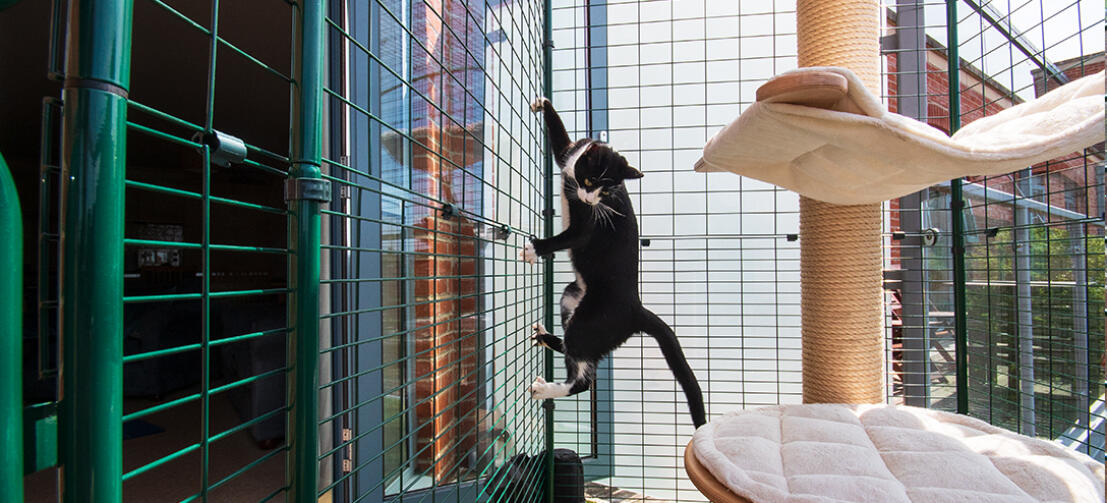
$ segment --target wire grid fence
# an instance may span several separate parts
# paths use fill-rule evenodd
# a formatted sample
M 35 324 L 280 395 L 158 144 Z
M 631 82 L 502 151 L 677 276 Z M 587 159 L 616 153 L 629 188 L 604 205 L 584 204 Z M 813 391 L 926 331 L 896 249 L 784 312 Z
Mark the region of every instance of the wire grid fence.
M 542 234 L 544 196 L 543 129 L 528 104 L 541 93 L 544 9 L 536 2 L 429 2 L 398 0 L 355 2 L 336 0 L 329 3 L 328 134 L 324 169 L 335 190 L 329 208 L 324 210 L 323 337 L 330 347 L 322 350 L 324 380 L 321 419 L 324 475 L 321 490 L 339 501 L 541 501 L 544 496 L 545 413 L 526 390 L 535 377 L 544 375 L 545 353 L 530 345 L 530 326 L 543 318 L 542 268 L 518 260 L 528 234 Z
M 796 195 L 755 181 L 729 175 L 695 174 L 690 169 L 705 141 L 753 100 L 755 89 L 769 77 L 795 67 L 794 2 L 743 2 L 738 5 L 657 0 L 642 2 L 554 2 L 554 101 L 574 134 L 608 140 L 647 174 L 633 190 L 643 236 L 641 283 L 644 303 L 672 324 L 705 391 L 709 415 L 757 405 L 800 402 L 798 245 L 788 240 L 798 229 Z M 1025 177 L 1032 188 L 1013 190 L 1017 176 L 965 180 L 965 281 L 967 340 L 966 412 L 1017 431 L 1063 441 L 1102 459 L 1103 326 L 1102 251 L 1103 159 L 1101 146 L 1032 168 Z M 691 431 L 682 397 L 653 342 L 636 337 L 607 360 L 592 395 L 559 402 L 555 412 L 556 444 L 587 453 L 586 476 L 600 483 L 589 494 L 611 500 L 637 493 L 670 501 L 704 501 L 685 479 L 680 458 Z M 950 183 L 886 204 L 885 223 L 887 401 L 958 410 Z M 961 2 L 955 49 L 961 50 L 960 122 L 964 123 L 1042 94 L 1049 73 L 1064 72 L 1070 80 L 1102 69 L 1102 14 L 1079 2 Z M 886 2 L 883 93 L 892 109 L 950 131 L 947 2 Z M 1037 372 L 1018 374 L 1018 355 L 1031 355 Z M 558 286 L 573 279 L 567 261 L 558 261 Z M 1035 384 L 1020 389 L 1019 377 Z
M 284 490 L 285 416 L 287 258 L 286 221 L 282 190 L 288 164 L 293 5 L 276 2 L 176 2 L 141 0 L 135 2 L 127 131 L 126 202 L 124 250 L 123 375 L 123 498 L 128 501 L 271 500 Z M 56 116 L 60 101 L 45 99 L 39 241 L 39 378 L 57 375 L 58 220 L 60 216 L 56 153 Z M 243 139 L 242 157 L 231 169 L 218 165 L 211 134 L 215 130 Z M 65 33 L 65 6 L 55 1 L 49 74 L 63 80 L 60 34 Z M 48 501 L 57 498 L 51 474 L 28 478 L 30 501 Z
M 1006 175 L 964 179 L 964 282 L 967 363 L 963 402 L 959 406 L 954 349 L 954 293 L 959 284 L 954 274 L 951 250 L 953 243 L 950 183 L 893 203 L 892 217 L 905 237 L 889 249 L 888 257 L 904 283 L 897 289 L 890 328 L 895 368 L 891 399 L 917 405 L 961 411 L 1028 435 L 1054 439 L 1103 461 L 1103 322 L 1103 144 Z M 898 61 L 920 60 L 907 70 L 888 72 L 926 101 L 905 104 L 916 116 L 947 132 L 951 130 L 949 72 L 949 45 L 960 60 L 959 121 L 962 125 L 1040 96 L 1062 84 L 1104 69 L 1103 15 L 1098 6 L 1082 2 L 960 2 L 956 6 L 957 32 L 948 37 L 945 4 L 919 5 L 919 23 L 925 18 L 926 49 L 899 46 Z M 931 227 L 939 236 L 935 245 L 923 244 L 920 234 Z
M 125 348 L 124 388 L 150 374 L 165 380 L 183 376 L 181 383 L 165 383 L 169 391 L 197 376 L 199 382 L 148 404 L 139 399 L 126 407 L 124 421 L 141 419 L 180 430 L 156 447 L 124 446 L 124 499 L 205 500 L 249 496 L 266 501 L 283 491 L 285 398 L 286 299 L 288 294 L 286 221 L 282 187 L 287 172 L 290 117 L 287 102 L 291 83 L 293 6 L 261 1 L 231 6 L 217 0 L 207 4 L 139 0 L 135 6 L 128 146 L 125 314 L 134 327 L 127 340 L 137 339 L 134 349 Z M 246 146 L 245 158 L 233 168 L 219 167 L 209 135 L 215 130 L 241 138 Z M 161 485 L 165 477 L 184 478 L 192 484 Z M 265 27 L 270 43 L 261 41 L 257 27 Z M 161 395 L 161 390 L 136 390 L 136 394 Z M 159 324 L 167 319 L 175 326 L 170 331 Z M 247 447 L 253 439 L 267 448 Z M 157 49 L 172 44 L 174 52 Z
M 644 304 L 672 326 L 702 387 L 709 416 L 743 407 L 801 402 L 800 373 L 799 246 L 792 235 L 798 232 L 798 196 L 768 184 L 728 174 L 702 174 L 691 171 L 707 139 L 754 101 L 756 88 L 774 75 L 796 67 L 795 6 L 787 2 L 634 1 L 571 1 L 554 1 L 553 100 L 573 137 L 588 136 L 609 142 L 646 176 L 628 184 L 639 220 L 642 239 L 640 285 Z M 586 458 L 585 476 L 597 484 L 589 488 L 590 497 L 611 501 L 634 492 L 667 501 L 705 501 L 684 474 L 682 456 L 693 429 L 685 400 L 653 339 L 635 336 L 601 364 L 594 392 L 555 401 L 555 446 L 572 448 Z M 557 288 L 573 280 L 568 260 L 558 256 Z
M 378 1 L 329 1 L 325 174 L 333 185 L 332 202 L 324 211 L 321 368 L 329 377 L 321 387 L 321 493 L 339 501 L 541 501 L 544 412 L 524 391 L 546 361 L 526 340 L 530 324 L 543 318 L 542 270 L 517 261 L 526 234 L 540 234 L 544 199 L 541 126 L 526 106 L 541 90 L 542 10 L 534 3 Z M 284 390 L 288 242 L 285 221 L 280 187 L 288 164 L 288 108 L 295 6 L 274 2 L 199 3 L 140 0 L 135 4 L 134 67 L 128 125 L 125 389 L 137 387 L 125 404 L 124 421 L 150 421 L 182 434 L 124 440 L 124 497 L 144 501 L 152 490 L 167 501 L 281 499 L 286 445 L 282 440 L 285 400 L 261 400 L 265 387 Z M 645 304 L 673 326 L 704 390 L 709 413 L 800 400 L 798 202 L 794 194 L 743 177 L 690 172 L 704 141 L 751 103 L 760 83 L 796 65 L 792 2 L 614 1 L 553 1 L 553 99 L 572 134 L 608 140 L 647 175 L 632 190 L 642 228 L 642 291 Z M 968 380 L 958 384 L 954 364 L 951 188 L 944 185 L 887 206 L 888 401 L 955 410 L 959 384 L 971 414 L 1028 434 L 1063 440 L 1102 460 L 1103 390 L 1103 145 L 1011 175 L 964 181 Z M 615 500 L 631 491 L 670 501 L 704 501 L 685 477 L 680 458 L 693 428 L 682 396 L 653 341 L 636 337 L 603 363 L 593 392 L 555 402 L 555 445 L 580 452 L 593 499 Z M 1101 70 L 1103 63 L 1100 14 L 1076 2 L 977 3 L 959 2 L 960 114 L 963 123 L 1033 97 L 1063 81 Z M 889 102 L 904 112 L 903 98 L 914 99 L 917 117 L 950 129 L 945 3 L 912 3 L 925 12 L 923 49 L 887 48 Z M 211 165 L 212 147 L 196 134 L 216 130 L 245 139 L 247 157 L 231 169 Z M 145 383 L 141 375 L 175 376 L 194 375 L 198 384 Z M 160 319 L 181 329 L 173 337 L 143 338 Z M 53 193 L 55 161 L 44 155 L 44 193 Z M 572 279 L 567 260 L 558 257 L 555 286 Z M 53 303 L 46 287 L 40 303 L 48 335 Z M 889 26 L 903 22 L 903 6 L 889 10 Z M 913 53 L 925 66 L 905 70 L 903 59 Z M 40 373 L 49 376 L 55 358 L 43 354 Z M 44 227 L 39 242 L 50 243 L 57 228 Z M 937 244 L 925 245 L 925 229 L 937 229 Z M 248 435 L 272 440 L 258 450 Z M 281 359 L 247 358 L 271 351 Z

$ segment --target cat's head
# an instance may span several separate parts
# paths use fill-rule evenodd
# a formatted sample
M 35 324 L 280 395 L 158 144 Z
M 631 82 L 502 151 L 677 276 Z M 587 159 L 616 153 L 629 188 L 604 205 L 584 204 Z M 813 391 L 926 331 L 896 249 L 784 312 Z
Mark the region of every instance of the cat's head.
M 624 180 L 642 178 L 643 173 L 629 164 L 625 158 L 609 146 L 603 143 L 593 142 L 588 145 L 585 150 L 576 161 L 572 173 L 577 186 L 576 195 L 582 201 L 592 205 L 600 203 L 604 198 L 609 196 L 623 184 Z

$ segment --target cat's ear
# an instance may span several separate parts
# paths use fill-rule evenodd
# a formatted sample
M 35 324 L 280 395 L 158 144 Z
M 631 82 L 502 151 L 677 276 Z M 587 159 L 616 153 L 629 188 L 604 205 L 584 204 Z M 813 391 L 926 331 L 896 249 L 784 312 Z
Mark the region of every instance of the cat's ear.
M 624 170 L 624 179 L 638 179 L 643 177 L 644 175 L 641 171 L 634 167 L 626 163 Z

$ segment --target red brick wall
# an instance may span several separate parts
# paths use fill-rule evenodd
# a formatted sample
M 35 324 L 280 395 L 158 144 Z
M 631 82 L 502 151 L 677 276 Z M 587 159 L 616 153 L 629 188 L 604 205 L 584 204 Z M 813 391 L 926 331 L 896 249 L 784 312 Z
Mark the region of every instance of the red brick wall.
M 415 332 L 416 418 L 417 424 L 415 470 L 432 470 L 436 479 L 441 480 L 457 467 L 457 456 L 466 452 L 475 443 L 478 353 L 477 285 L 475 278 L 458 278 L 476 273 L 476 241 L 471 238 L 476 229 L 472 223 L 456 217 L 427 216 L 421 220 L 415 233 L 415 276 L 415 321 L 418 328 Z
M 461 456 L 474 446 L 477 432 L 477 374 L 479 359 L 478 285 L 475 276 L 478 270 L 477 225 L 459 215 L 447 216 L 435 207 L 415 207 L 414 257 L 415 317 L 414 345 L 415 383 L 415 436 L 414 470 L 432 475 L 437 482 L 456 479 Z M 481 127 L 479 116 L 473 126 L 458 124 L 453 118 L 464 117 L 465 82 L 450 72 L 464 65 L 465 46 L 454 34 L 466 32 L 465 4 L 455 0 L 430 0 L 413 5 L 413 34 L 427 49 L 413 48 L 413 87 L 434 105 L 418 100 L 413 108 L 414 120 L 413 170 L 420 176 L 413 177 L 413 189 L 445 203 L 455 204 L 459 197 L 472 202 L 474 194 L 464 194 L 465 166 L 481 159 L 481 145 L 472 137 Z M 442 28 L 445 21 L 453 30 Z

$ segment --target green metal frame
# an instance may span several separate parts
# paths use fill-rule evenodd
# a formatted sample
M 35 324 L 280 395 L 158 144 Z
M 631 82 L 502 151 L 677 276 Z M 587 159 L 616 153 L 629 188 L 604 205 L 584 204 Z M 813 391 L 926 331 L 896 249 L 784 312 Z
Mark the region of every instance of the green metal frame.
M 951 180 L 951 204 L 952 262 L 954 281 L 954 298 L 956 361 L 957 413 L 968 414 L 967 332 L 965 288 L 965 273 L 964 202 L 961 179 Z M 959 0 L 947 0 L 947 75 L 949 86 L 949 135 L 960 129 L 961 115 L 960 84 L 960 57 L 958 51 L 957 4 Z
M 62 495 L 65 502 L 116 502 L 122 498 L 122 359 L 124 179 L 126 152 L 127 90 L 130 82 L 132 0 L 72 1 L 69 5 L 69 24 L 64 101 L 62 148 L 63 197 L 64 201 L 61 317 L 61 344 L 62 350 L 59 432 Z
M 4 157 L 0 154 L 0 236 L 5 236 L 0 241 L 0 270 L 5 271 L 0 280 L 0 316 L 0 445 L 5 446 L 0 451 L 0 494 L 15 501 L 23 501 L 23 471 L 22 362 L 22 293 L 23 239 L 21 206 L 12 176 Z
M 543 226 L 545 238 L 550 238 L 555 234 L 554 219 L 555 179 L 553 157 L 547 137 L 544 142 L 544 191 L 545 197 Z M 553 96 L 553 49 L 552 0 L 544 0 L 543 61 L 543 88 L 544 96 L 549 97 Z M 546 501 L 550 503 L 554 502 L 554 400 L 545 400 L 545 436 L 546 454 L 545 473 Z M 554 327 L 554 256 L 548 256 L 543 259 L 543 297 L 544 301 L 543 322 L 546 327 Z M 547 347 L 544 351 L 544 379 L 549 382 L 554 382 L 554 352 Z
M 296 361 L 290 373 L 288 427 L 290 452 L 288 457 L 290 496 L 294 501 L 313 501 L 317 498 L 319 441 L 318 437 L 319 375 L 319 305 L 321 226 L 320 204 L 329 199 L 329 182 L 322 180 L 322 143 L 324 48 L 324 8 L 322 0 L 305 0 L 300 3 L 296 24 L 294 77 L 296 81 L 293 103 L 292 160 L 286 194 L 290 209 L 288 234 L 292 248 L 289 261 L 289 285 L 291 292 L 289 306 L 289 361 Z

